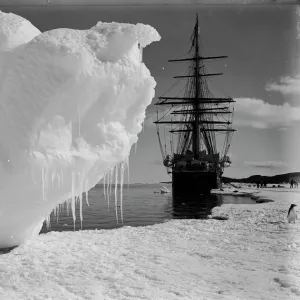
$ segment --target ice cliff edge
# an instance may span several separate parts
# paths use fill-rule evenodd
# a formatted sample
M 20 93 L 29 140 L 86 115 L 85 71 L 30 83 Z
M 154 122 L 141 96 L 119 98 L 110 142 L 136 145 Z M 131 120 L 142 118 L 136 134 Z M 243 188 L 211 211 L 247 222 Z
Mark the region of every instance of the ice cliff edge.
M 74 211 L 75 201 L 82 201 L 81 193 L 91 188 L 108 172 L 118 164 L 127 160 L 131 147 L 137 140 L 137 134 L 141 131 L 146 109 L 154 96 L 155 81 L 142 61 L 142 49 L 152 42 L 161 40 L 159 34 L 151 26 L 142 24 L 98 23 L 88 30 L 56 29 L 42 33 L 27 20 L 14 14 L 0 12 L 0 195 L 0 248 L 17 245 L 38 234 L 44 221 L 55 207 L 69 199 Z

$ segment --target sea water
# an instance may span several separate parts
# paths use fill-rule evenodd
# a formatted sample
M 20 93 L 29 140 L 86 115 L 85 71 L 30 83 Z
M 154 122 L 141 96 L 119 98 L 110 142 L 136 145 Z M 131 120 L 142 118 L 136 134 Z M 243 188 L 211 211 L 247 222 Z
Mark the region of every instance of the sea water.
M 124 226 L 142 226 L 151 225 L 164 222 L 171 219 L 203 219 L 207 217 L 213 207 L 228 203 L 243 204 L 254 204 L 256 202 L 247 197 L 224 195 L 210 195 L 195 199 L 188 198 L 173 198 L 171 194 L 160 194 L 160 185 L 156 184 L 131 184 L 123 186 L 123 224 L 121 221 L 120 215 L 117 221 L 116 214 L 114 196 L 114 187 L 108 202 L 107 196 L 102 185 L 98 185 L 89 191 L 89 206 L 83 200 L 83 219 L 82 230 L 105 229 L 112 229 Z M 45 223 L 40 233 L 45 233 L 51 231 L 73 231 L 73 221 L 71 212 L 64 208 L 57 217 L 52 213 L 50 217 L 50 229 L 46 229 Z M 79 207 L 77 204 L 76 209 L 76 217 L 75 230 L 80 230 Z M 119 214 L 120 212 L 120 207 L 116 207 Z

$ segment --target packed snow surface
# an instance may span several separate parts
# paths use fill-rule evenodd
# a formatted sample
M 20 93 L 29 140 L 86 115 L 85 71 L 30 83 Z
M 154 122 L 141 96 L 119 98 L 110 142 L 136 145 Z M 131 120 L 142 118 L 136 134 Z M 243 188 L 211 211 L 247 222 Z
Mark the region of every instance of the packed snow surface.
M 0 299 L 56 299 L 65 300 L 69 299 L 80 300 L 86 299 L 101 300 L 145 299 L 154 300 L 243 299 L 287 300 L 300 298 L 300 223 L 288 224 L 286 218 L 287 211 L 292 202 L 300 207 L 300 191 L 285 189 L 264 189 L 259 192 L 259 196 L 271 198 L 274 202 L 259 204 L 229 204 L 214 208 L 212 218 L 204 220 L 174 220 L 152 226 L 142 227 L 123 227 L 119 229 L 71 232 L 53 232 L 41 235 L 23 244 L 9 253 L 0 255 Z M 226 215 L 227 220 L 212 219 Z M 244 191 L 253 192 L 256 190 L 242 187 Z
M 155 82 L 142 60 L 142 49 L 154 41 L 158 41 L 160 37 L 156 30 L 149 25 L 139 24 L 99 23 L 87 30 L 57 29 L 42 33 L 28 21 L 17 15 L 0 12 L 0 205 L 0 247 L 17 245 L 38 234 L 44 221 L 53 209 L 68 199 L 74 213 L 75 201 L 82 201 L 82 192 L 91 189 L 106 173 L 110 174 L 109 182 L 122 180 L 127 159 L 132 145 L 137 142 L 137 134 L 141 131 L 146 109 L 154 95 Z

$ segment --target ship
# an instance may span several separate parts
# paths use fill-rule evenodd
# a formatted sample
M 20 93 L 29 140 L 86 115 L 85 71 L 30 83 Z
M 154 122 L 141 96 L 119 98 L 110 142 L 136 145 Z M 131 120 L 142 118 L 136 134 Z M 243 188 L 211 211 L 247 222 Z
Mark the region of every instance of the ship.
M 214 76 L 224 75 L 223 73 L 207 72 L 207 64 L 215 61 L 224 59 L 229 56 L 203 56 L 202 40 L 200 38 L 200 31 L 198 14 L 196 14 L 196 22 L 190 39 L 191 45 L 185 58 L 168 60 L 172 63 L 180 63 L 185 65 L 183 75 L 172 77 L 177 80 L 170 89 L 162 96 L 158 97 L 155 104 L 157 117 L 155 122 L 159 144 L 162 155 L 162 161 L 172 179 L 172 190 L 173 196 L 210 194 L 211 190 L 221 188 L 224 169 L 232 164 L 228 154 L 234 131 L 232 125 L 235 100 L 224 93 L 224 91 L 215 87 L 213 92 L 211 87 Z M 168 96 L 167 94 L 180 84 L 182 88 L 178 86 L 176 95 Z

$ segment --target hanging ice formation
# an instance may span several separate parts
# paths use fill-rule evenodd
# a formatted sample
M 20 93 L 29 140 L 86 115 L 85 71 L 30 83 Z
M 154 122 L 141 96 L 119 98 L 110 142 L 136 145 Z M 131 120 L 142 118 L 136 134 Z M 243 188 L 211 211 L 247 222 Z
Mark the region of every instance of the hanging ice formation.
M 38 234 L 45 219 L 49 222 L 49 214 L 53 209 L 57 218 L 64 206 L 72 211 L 74 225 L 76 220 L 75 207 L 76 202 L 80 205 L 79 217 L 82 224 L 82 193 L 85 192 L 85 199 L 88 204 L 88 191 L 105 176 L 105 192 L 109 204 L 113 179 L 123 184 L 124 165 L 128 168 L 128 155 L 133 144 L 137 142 L 137 134 L 141 132 L 146 108 L 151 102 L 154 95 L 155 82 L 141 59 L 142 49 L 154 41 L 158 41 L 160 37 L 156 30 L 150 26 L 142 24 L 99 23 L 87 30 L 57 29 L 42 33 L 27 20 L 17 15 L 0 12 L 0 178 L 0 248 L 17 245 Z M 122 200 L 122 188 L 119 194 L 115 185 L 115 205 L 118 218 L 118 206 L 120 206 L 120 220 L 123 221 Z
M 136 155 L 137 147 L 137 141 L 135 144 L 135 153 Z
M 117 224 L 119 221 L 119 214 L 118 209 L 120 206 L 120 214 L 122 224 L 123 222 L 123 188 L 124 180 L 125 166 L 127 165 L 128 159 L 127 157 L 124 162 L 122 162 L 110 169 L 107 173 L 103 178 L 103 183 L 104 197 L 107 201 L 108 208 L 108 212 L 109 212 L 110 204 L 110 199 L 112 191 L 112 184 L 114 184 L 114 192 L 115 208 L 116 218 Z M 114 183 L 113 181 L 114 178 Z M 119 191 L 118 189 L 119 186 Z
M 127 169 L 127 178 L 128 178 L 127 182 L 127 186 L 129 189 L 130 177 L 129 162 L 129 155 L 125 160 L 125 166 Z

